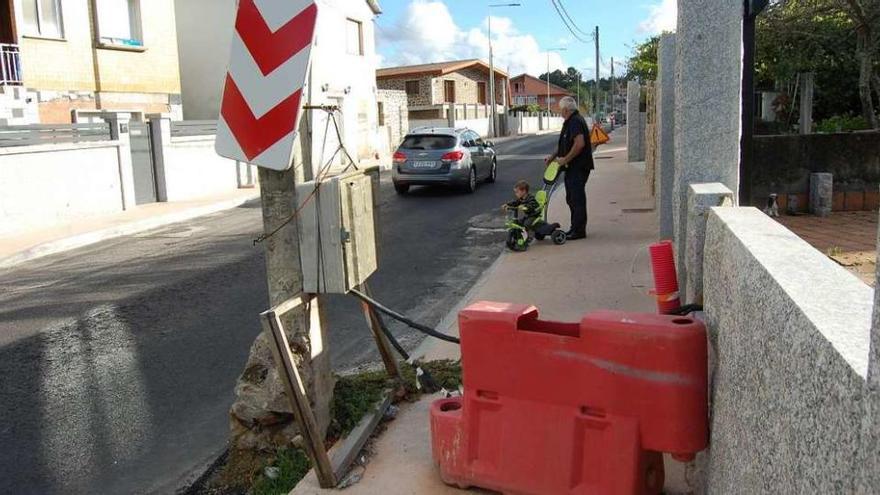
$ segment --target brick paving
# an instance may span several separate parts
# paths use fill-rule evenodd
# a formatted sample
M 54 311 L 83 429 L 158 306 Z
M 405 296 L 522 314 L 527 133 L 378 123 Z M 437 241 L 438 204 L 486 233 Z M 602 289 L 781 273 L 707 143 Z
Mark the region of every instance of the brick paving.
M 873 286 L 875 280 L 874 273 L 876 265 L 876 245 L 878 226 L 878 213 L 874 211 L 853 211 L 849 212 L 835 212 L 825 218 L 808 215 L 779 217 L 778 221 L 791 230 L 807 242 L 857 275 L 868 284 Z

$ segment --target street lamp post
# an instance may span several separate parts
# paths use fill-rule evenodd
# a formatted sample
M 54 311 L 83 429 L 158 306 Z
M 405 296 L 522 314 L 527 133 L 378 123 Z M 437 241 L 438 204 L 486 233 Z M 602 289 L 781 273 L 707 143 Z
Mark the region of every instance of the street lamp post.
M 490 116 L 490 135 L 495 138 L 497 133 L 496 110 L 496 95 L 494 65 L 491 31 L 491 8 L 504 7 L 516 7 L 522 5 L 518 3 L 506 3 L 502 4 L 489 4 L 488 27 L 489 55 L 490 68 L 489 79 L 489 88 Z
M 568 50 L 564 47 L 556 47 L 547 49 L 547 97 L 546 101 L 547 109 L 548 114 L 551 113 L 550 92 L 550 53 L 553 52 L 565 51 Z

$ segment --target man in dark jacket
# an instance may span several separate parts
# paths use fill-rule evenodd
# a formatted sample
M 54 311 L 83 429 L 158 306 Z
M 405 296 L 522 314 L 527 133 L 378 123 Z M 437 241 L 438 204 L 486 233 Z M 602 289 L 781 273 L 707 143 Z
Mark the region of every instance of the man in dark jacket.
M 556 152 L 545 159 L 545 166 L 555 160 L 564 168 L 565 172 L 566 201 L 571 211 L 571 227 L 566 234 L 569 240 L 582 239 L 586 237 L 587 211 L 586 185 L 590 174 L 594 167 L 592 152 L 589 137 L 590 131 L 585 120 L 577 110 L 577 104 L 572 97 L 564 97 L 560 100 L 559 107 L 561 112 L 565 119 L 560 135 Z

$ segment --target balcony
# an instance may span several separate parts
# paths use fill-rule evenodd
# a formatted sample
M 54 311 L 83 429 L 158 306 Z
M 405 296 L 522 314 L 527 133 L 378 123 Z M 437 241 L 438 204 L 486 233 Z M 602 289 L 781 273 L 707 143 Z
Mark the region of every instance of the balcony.
M 22 79 L 21 64 L 19 46 L 14 44 L 10 44 L 0 43 L 0 86 L 18 86 L 22 85 Z

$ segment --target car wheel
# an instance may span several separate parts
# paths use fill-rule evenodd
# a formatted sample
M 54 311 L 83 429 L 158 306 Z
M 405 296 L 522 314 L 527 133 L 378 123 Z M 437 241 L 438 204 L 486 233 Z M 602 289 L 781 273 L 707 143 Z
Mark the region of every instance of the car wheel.
M 491 166 L 490 173 L 486 180 L 487 183 L 493 183 L 496 181 L 497 175 L 497 159 L 493 159 Z
M 402 195 L 407 194 L 410 188 L 411 187 L 407 184 L 399 184 L 395 183 L 394 188 L 397 193 L 398 194 Z
M 471 167 L 468 182 L 465 187 L 465 191 L 468 193 L 475 193 L 477 185 L 477 180 L 476 169 L 473 167 Z

